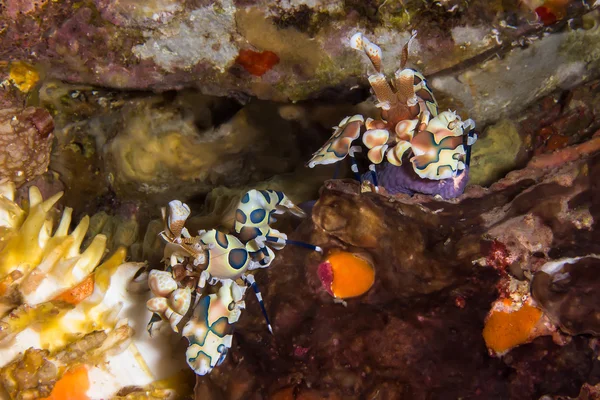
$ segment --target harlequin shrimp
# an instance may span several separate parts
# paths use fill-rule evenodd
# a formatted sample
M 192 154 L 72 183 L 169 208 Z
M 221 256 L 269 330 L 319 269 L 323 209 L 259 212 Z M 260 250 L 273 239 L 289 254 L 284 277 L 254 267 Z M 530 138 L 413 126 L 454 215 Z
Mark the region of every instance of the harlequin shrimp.
M 207 282 L 211 285 L 227 280 L 241 280 L 245 283 L 254 287 L 260 300 L 260 294 L 252 276 L 246 276 L 246 271 L 258 268 L 260 264 L 252 260 L 246 247 L 237 237 L 214 229 L 207 231 L 199 231 L 197 236 L 192 237 L 183 225 L 190 213 L 190 207 L 176 200 L 169 203 L 169 212 L 163 211 L 166 226 L 161 235 L 167 242 L 165 251 L 168 267 L 166 271 L 153 270 L 149 273 L 148 282 L 154 297 L 147 302 L 148 309 L 157 315 L 149 324 L 149 332 L 152 333 L 154 323 L 161 319 L 167 320 L 173 331 L 179 332 L 178 326 L 192 305 L 192 294 L 196 292 L 196 301 L 201 296 Z M 264 312 L 265 306 L 260 302 Z
M 369 167 L 375 187 L 378 185 L 375 165 L 380 164 L 386 159 L 391 165 L 402 166 L 403 155 L 410 149 L 414 155 L 410 159 L 414 170 L 421 179 L 440 180 L 457 176 L 468 164 L 468 150 L 477 138 L 474 132 L 475 123 L 470 119 L 464 121 L 454 112 L 450 111 L 439 113 L 437 102 L 424 76 L 416 70 L 405 68 L 408 57 L 408 46 L 417 34 L 414 30 L 412 35 L 403 48 L 401 62 L 401 68 L 397 70 L 390 82 L 382 72 L 381 61 L 381 49 L 358 32 L 350 40 L 351 47 L 365 53 L 369 58 L 377 73 L 368 76 L 369 82 L 377 100 L 376 107 L 381 109 L 381 118 L 376 120 L 358 115 L 345 118 L 335 129 L 334 134 L 313 156 L 306 165 L 311 168 L 319 164 L 330 164 L 340 161 L 349 155 L 352 165 L 352 170 L 359 181 L 361 180 L 354 155 L 361 150 L 360 146 L 352 146 L 353 142 L 362 135 L 362 142 L 368 149 L 367 157 L 371 163 Z
M 166 270 L 151 270 L 148 276 L 148 283 L 153 296 L 145 305 L 154 314 L 148 325 L 148 330 L 151 335 L 159 321 L 167 321 L 173 331 L 178 332 L 183 324 L 181 333 L 189 342 L 186 358 L 189 366 L 199 375 L 207 374 L 224 360 L 227 350 L 231 345 L 232 326 L 238 319 L 245 304 L 242 299 L 248 286 L 255 292 L 270 333 L 272 328 L 259 290 L 252 274 L 247 272 L 257 269 L 268 267 L 274 258 L 274 253 L 265 243 L 273 244 L 273 248 L 280 249 L 287 244 L 296 244 L 322 252 L 318 246 L 288 240 L 286 235 L 270 227 L 275 220 L 273 215 L 288 211 L 298 216 L 305 216 L 282 192 L 267 190 L 251 190 L 244 195 L 236 206 L 233 221 L 225 221 L 225 225 L 231 224 L 231 232 L 227 233 L 215 229 L 199 231 L 197 236 L 192 236 L 184 226 L 191 212 L 188 206 L 176 200 L 169 203 L 169 208 L 162 211 L 165 228 L 159 235 L 167 242 L 164 253 L 167 266 Z M 220 289 L 216 293 L 204 293 L 210 287 L 220 284 Z
M 271 190 L 257 190 L 253 189 L 243 195 L 236 207 L 233 222 L 233 229 L 234 233 L 245 245 L 252 257 L 263 267 L 268 267 L 274 258 L 274 252 L 264 244 L 268 242 L 275 250 L 280 250 L 287 244 L 299 245 L 322 253 L 320 247 L 300 242 L 288 240 L 287 235 L 269 226 L 277 220 L 273 215 L 283 214 L 287 212 L 302 218 L 306 217 L 305 212 L 293 203 L 283 192 Z
M 185 326 L 182 333 L 189 341 L 189 346 L 186 351 L 186 358 L 191 368 L 200 375 L 204 375 L 208 373 L 215 367 L 220 365 L 224 360 L 228 350 L 232 345 L 232 338 L 233 324 L 238 321 L 242 310 L 245 306 L 243 299 L 246 287 L 241 287 L 230 280 L 225 280 L 217 293 L 202 298 L 197 306 L 191 319 Z
M 169 213 L 166 208 L 161 208 L 161 214 L 166 228 L 159 234 L 166 243 L 165 252 L 165 257 L 169 258 L 172 265 L 177 264 L 177 260 L 192 256 L 194 265 L 198 265 L 204 262 L 204 252 L 205 248 L 201 245 L 197 237 L 192 237 L 185 227 L 185 223 L 191 212 L 189 207 L 178 200 L 174 200 L 169 203 Z

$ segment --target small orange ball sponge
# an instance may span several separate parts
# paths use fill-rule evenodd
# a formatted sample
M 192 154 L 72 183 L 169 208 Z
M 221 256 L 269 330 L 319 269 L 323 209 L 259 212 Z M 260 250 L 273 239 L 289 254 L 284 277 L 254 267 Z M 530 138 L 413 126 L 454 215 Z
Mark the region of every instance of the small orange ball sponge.
M 343 299 L 360 296 L 368 291 L 373 286 L 375 273 L 372 264 L 363 258 L 352 253 L 346 252 L 335 252 L 328 257 L 319 267 L 319 275 L 323 284 L 328 292 L 337 298 Z
M 485 324 L 483 334 L 484 339 L 488 348 L 498 354 L 502 354 L 514 347 L 528 342 L 537 323 L 540 319 L 542 315 L 542 311 L 538 308 L 528 304 L 524 304 L 520 309 L 512 311 L 498 310 L 492 310 Z M 511 302 L 507 298 L 504 302 Z

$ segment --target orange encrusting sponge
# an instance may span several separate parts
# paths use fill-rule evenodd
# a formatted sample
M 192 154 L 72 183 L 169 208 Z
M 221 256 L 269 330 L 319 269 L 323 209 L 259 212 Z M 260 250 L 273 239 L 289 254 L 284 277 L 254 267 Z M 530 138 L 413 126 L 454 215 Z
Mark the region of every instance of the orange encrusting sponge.
M 86 393 L 89 389 L 90 384 L 89 381 L 87 368 L 85 366 L 81 366 L 70 370 L 63 375 L 61 379 L 57 381 L 50 395 L 42 400 L 90 400 Z
M 347 252 L 337 252 L 328 257 L 327 262 L 331 265 L 333 277 L 331 286 L 331 290 L 334 296 L 341 299 L 359 296 L 367 292 L 372 286 L 374 282 L 374 269 L 371 264 L 362 258 Z
M 244 49 L 240 51 L 235 63 L 239 64 L 251 74 L 255 76 L 261 76 L 273 68 L 280 60 L 276 53 L 269 51 L 258 52 Z
M 499 354 L 503 353 L 517 346 L 528 342 L 535 326 L 542 316 L 542 311 L 536 307 L 526 304 L 519 309 L 511 312 L 492 310 L 484 326 L 483 335 L 485 341 L 488 348 Z M 511 302 L 508 299 L 504 301 Z

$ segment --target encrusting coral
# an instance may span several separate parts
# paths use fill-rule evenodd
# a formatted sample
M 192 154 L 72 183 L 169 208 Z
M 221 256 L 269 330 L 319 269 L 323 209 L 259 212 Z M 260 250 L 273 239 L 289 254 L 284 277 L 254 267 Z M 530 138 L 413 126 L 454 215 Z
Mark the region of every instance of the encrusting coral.
M 145 263 L 125 263 L 126 249 L 122 246 L 101 264 L 105 254 L 106 236 L 97 234 L 83 252 L 80 248 L 90 223 L 86 215 L 69 234 L 72 209 L 65 208 L 57 228 L 53 229 L 53 210 L 62 192 L 44 200 L 37 186 L 30 187 L 27 207 L 22 208 L 15 203 L 15 184 L 7 183 L 0 186 L 0 298 L 2 306 L 0 313 L 0 394 L 3 387 L 10 399 L 33 398 L 63 398 L 65 392 L 83 398 L 108 398 L 121 394 L 133 396 L 140 393 L 165 398 L 188 393 L 192 389 L 179 381 L 187 374 L 183 356 L 175 350 L 177 342 L 167 333 L 151 339 L 144 329 L 145 319 L 151 316 L 144 308 L 149 294 L 143 271 Z

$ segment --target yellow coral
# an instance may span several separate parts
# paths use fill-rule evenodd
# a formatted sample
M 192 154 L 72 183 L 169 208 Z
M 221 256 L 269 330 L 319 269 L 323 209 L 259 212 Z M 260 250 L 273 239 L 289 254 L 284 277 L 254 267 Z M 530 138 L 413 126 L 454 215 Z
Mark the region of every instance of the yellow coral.
M 12 182 L 8 182 L 0 185 L 0 228 L 14 229 L 22 224 L 25 213 L 14 201 L 14 197 L 16 189 L 16 185 Z
M 0 296 L 7 295 L 17 286 L 26 303 L 32 305 L 38 304 L 65 289 L 73 286 L 85 279 L 99 263 L 104 254 L 106 243 L 106 237 L 98 234 L 85 251 L 80 254 L 80 247 L 89 226 L 89 217 L 84 217 L 72 233 L 68 234 L 73 209 L 65 208 L 58 227 L 52 236 L 53 221 L 49 212 L 64 193 L 58 193 L 44 201 L 38 187 L 31 187 L 29 191 L 29 209 L 26 213 L 9 199 L 14 199 L 14 189 L 10 195 L 11 186 L 6 186 L 0 202 L 0 215 L 7 216 L 2 220 L 10 220 L 4 225 L 8 230 L 9 236 L 0 252 Z M 45 285 L 44 290 L 36 290 L 43 281 Z M 21 223 L 18 223 L 24 213 L 26 216 Z
M 52 209 L 63 193 L 59 193 L 44 201 L 37 187 L 30 188 L 28 207 L 21 208 L 15 202 L 15 184 L 2 184 L 0 190 L 0 295 L 0 328 L 0 393 L 3 385 L 12 398 L 36 397 L 61 398 L 70 382 L 69 374 L 63 376 L 65 371 L 83 365 L 87 373 L 80 376 L 82 384 L 86 374 L 89 381 L 79 389 L 79 394 L 87 396 L 91 393 L 103 398 L 111 398 L 123 387 L 131 385 L 182 395 L 184 389 L 172 387 L 170 383 L 157 386 L 159 382 L 187 370 L 184 357 L 172 351 L 173 341 L 163 335 L 150 339 L 144 326 L 151 315 L 145 305 L 149 293 L 137 293 L 131 290 L 134 276 L 144 267 L 144 263 L 125 263 L 127 249 L 121 246 L 105 261 L 98 266 L 105 252 L 107 238 L 103 235 L 95 235 L 84 252 L 80 250 L 91 220 L 86 216 L 70 234 L 72 209 L 65 208 L 57 228 L 53 231 Z M 37 375 L 49 368 L 56 371 L 55 377 Z M 44 363 L 32 364 L 27 360 L 40 356 Z

